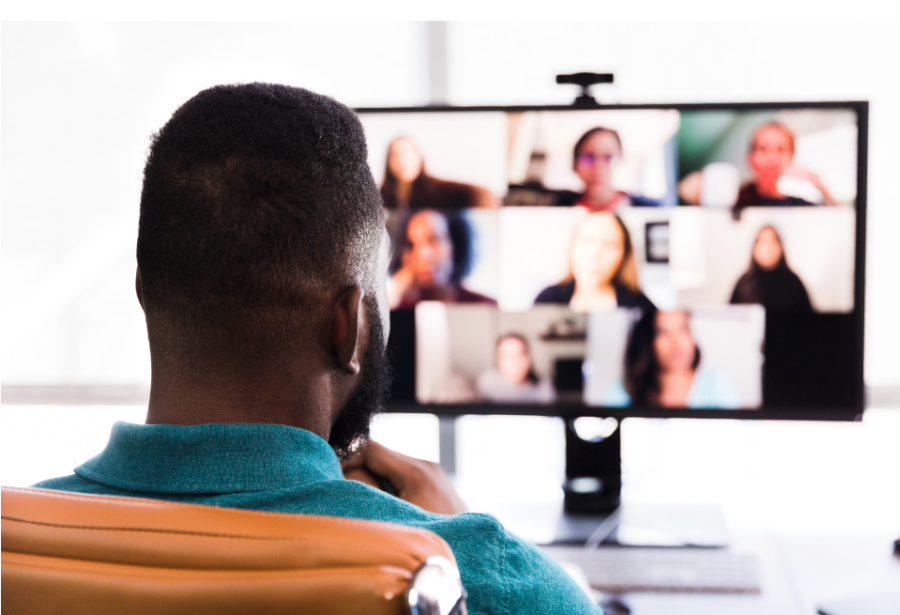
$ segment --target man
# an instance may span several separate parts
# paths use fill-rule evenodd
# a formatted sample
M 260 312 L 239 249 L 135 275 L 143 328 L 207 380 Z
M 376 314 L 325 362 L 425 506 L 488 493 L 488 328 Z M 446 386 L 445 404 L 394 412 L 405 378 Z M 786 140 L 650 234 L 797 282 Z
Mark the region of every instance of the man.
M 381 408 L 386 383 L 384 349 L 389 319 L 385 284 L 389 254 L 380 197 L 368 166 L 363 129 L 353 113 L 337 102 L 304 90 L 261 83 L 207 89 L 183 105 L 153 139 L 145 170 L 137 251 L 137 294 L 145 313 L 151 353 L 152 384 L 146 425 L 116 424 L 106 449 L 66 477 L 44 481 L 38 487 L 90 493 L 143 497 L 248 509 L 360 518 L 405 524 L 432 530 L 447 540 L 456 555 L 472 613 L 583 613 L 594 607 L 563 571 L 536 549 L 507 533 L 492 517 L 458 512 L 465 508 L 437 467 L 396 454 L 373 443 L 348 464 L 348 472 L 372 482 L 376 474 L 393 484 L 400 498 L 343 476 L 340 463 L 366 438 L 371 416 Z

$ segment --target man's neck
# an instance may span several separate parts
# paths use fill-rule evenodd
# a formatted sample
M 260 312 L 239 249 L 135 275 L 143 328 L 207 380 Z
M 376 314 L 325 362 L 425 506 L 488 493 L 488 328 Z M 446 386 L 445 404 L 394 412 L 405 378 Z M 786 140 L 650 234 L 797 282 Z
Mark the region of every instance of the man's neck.
M 198 375 L 182 372 L 174 376 L 166 370 L 154 369 L 146 424 L 193 425 L 215 423 L 257 423 L 282 424 L 304 429 L 328 440 L 333 420 L 331 410 L 336 402 L 326 378 L 292 377 L 291 372 L 283 367 L 277 371 L 247 374 L 225 371 Z

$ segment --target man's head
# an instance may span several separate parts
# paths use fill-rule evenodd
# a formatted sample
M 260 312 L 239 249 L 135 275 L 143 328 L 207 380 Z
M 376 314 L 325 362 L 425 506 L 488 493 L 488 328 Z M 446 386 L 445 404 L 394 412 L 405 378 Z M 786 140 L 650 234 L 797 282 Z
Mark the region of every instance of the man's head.
M 299 88 L 260 83 L 209 88 L 185 103 L 153 139 L 144 174 L 137 253 L 139 295 L 146 314 L 154 373 L 175 371 L 200 381 L 211 373 L 267 374 L 277 367 L 315 362 L 323 365 L 333 386 L 328 395 L 344 404 L 380 404 L 383 374 L 378 372 L 384 349 L 386 302 L 383 286 L 387 260 L 383 210 L 379 193 L 369 169 L 363 128 L 353 112 L 336 101 Z

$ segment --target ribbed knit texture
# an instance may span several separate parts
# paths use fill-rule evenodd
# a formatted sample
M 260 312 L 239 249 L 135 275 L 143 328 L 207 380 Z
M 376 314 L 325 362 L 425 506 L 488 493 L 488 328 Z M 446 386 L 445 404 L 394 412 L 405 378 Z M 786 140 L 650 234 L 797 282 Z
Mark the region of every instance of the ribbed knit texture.
M 492 516 L 474 513 L 447 516 L 434 514 L 356 481 L 344 480 L 337 457 L 326 441 L 311 432 L 287 426 L 270 424 L 211 424 L 191 426 L 157 425 L 137 425 L 119 422 L 114 427 L 105 451 L 75 469 L 75 475 L 40 482 L 36 487 L 86 493 L 141 497 L 254 510 L 323 515 L 398 523 L 430 530 L 444 538 L 454 551 L 469 598 L 470 614 L 565 614 L 600 613 L 564 571 L 538 549 L 506 531 Z
M 137 425 L 119 422 L 114 425 L 108 447 L 101 453 L 74 470 L 78 476 L 116 488 L 151 493 L 210 494 L 265 491 L 342 478 L 341 467 L 331 448 L 323 439 L 305 430 L 274 424 L 210 424 L 190 426 L 160 425 Z

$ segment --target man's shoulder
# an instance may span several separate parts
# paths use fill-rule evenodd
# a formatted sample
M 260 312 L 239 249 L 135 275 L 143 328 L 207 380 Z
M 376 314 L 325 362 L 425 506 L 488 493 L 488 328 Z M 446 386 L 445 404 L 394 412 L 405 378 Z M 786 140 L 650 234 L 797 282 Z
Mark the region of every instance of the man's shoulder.
M 75 474 L 56 478 L 46 479 L 32 486 L 34 488 L 82 493 L 103 494 L 109 494 L 109 488 L 95 482 L 87 480 Z
M 462 569 L 467 570 L 465 582 L 471 596 L 478 595 L 479 601 L 473 602 L 471 612 L 489 611 L 483 601 L 485 597 L 490 597 L 490 606 L 502 613 L 588 614 L 600 612 L 567 573 L 536 546 L 510 533 L 494 516 L 478 513 L 466 513 L 445 518 L 445 527 L 427 527 L 444 538 L 450 545 Z
M 586 596 L 560 567 L 535 546 L 511 533 L 492 515 L 474 512 L 446 515 L 430 513 L 362 483 L 345 480 L 342 486 L 322 484 L 321 489 L 342 500 L 355 500 L 362 505 L 352 510 L 332 510 L 332 514 L 396 523 L 431 531 L 445 540 L 450 546 L 460 567 L 464 583 L 470 594 L 470 613 L 498 612 L 503 613 L 538 612 L 551 614 L 562 613 L 596 613 Z
M 289 512 L 348 517 L 407 525 L 433 531 L 453 543 L 471 540 L 483 547 L 491 543 L 500 543 L 509 535 L 503 525 L 491 515 L 480 513 L 465 513 L 454 515 L 444 515 L 432 513 L 381 490 L 354 480 L 336 480 L 319 483 L 304 490 L 303 497 L 289 489 L 269 494 L 268 504 L 272 509 Z
M 473 512 L 467 512 L 454 515 L 433 515 L 428 519 L 415 524 L 440 534 L 449 541 L 464 543 L 468 541 L 472 542 L 473 549 L 482 550 L 492 545 L 503 548 L 503 544 L 511 535 L 496 518 L 489 514 Z
M 129 493 L 74 475 L 41 481 L 34 487 L 74 492 L 177 500 L 190 503 L 275 512 L 321 515 L 394 523 L 431 531 L 447 541 L 454 553 L 469 593 L 472 613 L 500 612 L 505 613 L 519 612 L 528 605 L 547 613 L 593 612 L 588 601 L 562 570 L 535 547 L 512 534 L 493 516 L 481 513 L 464 513 L 450 516 L 431 513 L 382 491 L 356 481 L 344 480 L 325 481 L 301 488 L 288 488 L 252 493 L 186 495 Z

